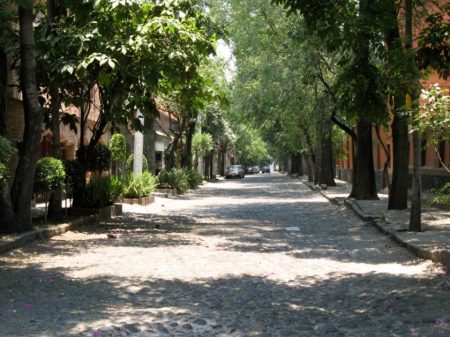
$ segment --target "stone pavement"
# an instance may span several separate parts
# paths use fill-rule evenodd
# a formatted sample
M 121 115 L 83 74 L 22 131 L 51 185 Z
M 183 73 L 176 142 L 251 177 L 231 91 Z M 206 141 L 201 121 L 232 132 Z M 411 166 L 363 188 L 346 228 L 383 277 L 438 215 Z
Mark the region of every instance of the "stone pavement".
M 430 259 L 434 261 L 444 264 L 446 268 L 450 269 L 450 212 L 430 207 L 423 205 L 422 214 L 422 232 L 408 232 L 409 218 L 409 209 L 405 210 L 387 210 L 388 196 L 384 194 L 379 194 L 380 200 L 356 200 L 347 198 L 350 193 L 351 188 L 351 184 L 336 179 L 337 186 L 324 189 L 312 185 L 306 181 L 303 182 L 313 190 L 318 190 L 324 196 L 332 202 L 336 204 L 347 204 L 362 219 L 370 222 L 374 225 L 381 231 L 422 258 Z
M 345 207 L 329 203 L 324 197 L 306 188 L 301 182 L 279 174 L 265 174 L 210 184 L 189 195 L 157 199 L 155 204 L 145 207 L 134 205 L 126 206 L 124 215 L 100 225 L 81 228 L 0 256 L 0 337 L 60 337 L 64 336 L 103 337 L 138 337 L 165 336 L 206 337 L 391 336 L 450 336 L 450 279 L 441 266 L 428 261 L 420 260 L 360 219 Z

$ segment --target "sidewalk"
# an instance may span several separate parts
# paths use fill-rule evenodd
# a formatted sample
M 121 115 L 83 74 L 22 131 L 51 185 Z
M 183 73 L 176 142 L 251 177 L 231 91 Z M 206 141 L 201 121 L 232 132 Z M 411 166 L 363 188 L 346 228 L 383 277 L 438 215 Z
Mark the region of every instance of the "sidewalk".
M 304 184 L 313 190 L 319 191 L 323 196 L 332 202 L 339 205 L 347 205 L 362 219 L 369 222 L 376 227 L 383 233 L 389 236 L 395 241 L 408 249 L 421 258 L 428 259 L 444 264 L 450 271 L 450 212 L 428 207 L 427 205 L 423 205 L 422 214 L 422 232 L 408 232 L 409 216 L 409 210 L 387 210 L 388 198 L 386 194 L 379 194 L 380 200 L 357 200 L 348 198 L 351 188 L 351 184 L 336 179 L 337 186 L 324 189 L 314 185 L 306 180 L 302 180 Z

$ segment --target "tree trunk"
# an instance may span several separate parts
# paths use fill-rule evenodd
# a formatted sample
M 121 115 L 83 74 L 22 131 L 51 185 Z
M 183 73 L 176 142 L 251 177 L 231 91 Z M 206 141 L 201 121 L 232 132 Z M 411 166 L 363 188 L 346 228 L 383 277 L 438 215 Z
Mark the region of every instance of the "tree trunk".
M 313 182 L 314 179 L 313 168 L 314 167 L 313 162 L 309 155 L 305 154 L 304 153 L 304 157 L 307 168 L 308 181 L 311 182 Z
M 389 192 L 388 209 L 394 209 L 399 210 L 407 208 L 409 169 L 409 148 L 408 131 L 407 116 L 401 116 L 397 113 L 395 113 L 392 125 L 393 156 L 393 169 L 392 184 Z
M 0 136 L 4 136 L 6 132 L 6 122 L 7 100 L 7 84 L 8 72 L 7 57 L 6 52 L 0 44 Z
M 81 180 L 82 182 L 81 186 L 75 186 L 73 192 L 73 207 L 83 207 L 84 199 L 84 192 L 86 188 L 86 165 L 87 167 L 86 158 L 86 148 L 84 144 L 84 137 L 86 125 L 85 122 L 89 113 L 89 108 L 87 109 L 83 104 L 80 108 L 80 134 L 79 147 L 76 154 L 78 163 L 79 161 L 84 172 L 81 172 L 82 176 Z
M 59 115 L 61 104 L 61 100 L 59 94 L 59 86 L 58 82 L 55 78 L 50 85 L 49 91 L 51 98 L 50 110 L 51 116 L 52 147 L 52 157 L 59 159 L 61 159 L 60 142 L 60 115 Z M 62 189 L 52 190 L 50 197 L 48 211 L 48 217 L 51 219 L 58 219 L 62 217 L 62 198 L 63 196 Z
M 334 179 L 333 159 L 332 138 L 332 124 L 331 120 L 327 119 L 322 122 L 323 127 L 322 128 L 320 148 L 321 163 L 320 167 L 318 181 L 319 179 L 319 184 L 324 184 L 328 186 L 336 186 Z
M 209 172 L 210 179 L 211 179 L 215 178 L 214 173 L 214 151 L 213 149 L 210 153 L 210 174 Z
M 156 133 L 154 129 L 154 118 L 146 118 L 145 122 L 144 145 L 144 154 L 146 158 L 148 163 L 149 171 L 155 174 L 156 170 L 156 156 L 155 147 L 156 137 Z
M 196 127 L 195 123 L 190 123 L 187 130 L 185 147 L 183 153 L 182 163 L 181 166 L 188 169 L 192 168 L 192 141 L 194 133 L 195 133 Z
M 3 184 L 0 184 L 0 232 L 5 233 L 14 232 L 16 229 L 14 225 L 15 220 L 15 216 L 12 204 L 11 198 L 10 189 L 7 183 Z
M 206 179 L 209 179 L 209 167 L 210 157 L 209 152 L 204 158 L 204 166 L 203 171 L 204 169 L 204 175 Z
M 421 158 L 422 142 L 420 134 L 416 130 L 413 134 L 413 164 L 412 187 L 412 202 L 411 207 L 410 214 L 409 231 L 421 232 Z
M 376 188 L 375 176 L 373 160 L 372 133 L 372 125 L 369 119 L 369 111 L 365 111 L 359 115 L 359 119 L 357 123 L 356 164 L 354 168 L 355 174 L 350 197 L 361 200 L 373 200 L 378 199 Z M 368 70 L 372 66 L 370 62 L 370 38 L 369 33 L 366 28 L 367 20 L 372 20 L 372 16 L 369 0 L 359 0 L 359 7 L 360 5 L 359 18 L 361 27 L 359 27 L 358 42 L 354 51 L 356 55 L 355 65 L 357 66 L 356 70 L 358 73 L 354 76 L 363 76 L 367 82 L 363 94 L 367 97 L 375 97 L 377 88 L 376 82 Z
M 421 231 L 421 151 L 422 143 L 420 135 L 416 130 L 413 134 L 413 165 L 412 188 L 412 201 L 410 215 L 409 230 L 419 232 Z M 406 47 L 407 50 L 412 50 L 413 45 L 413 5 L 412 0 L 405 0 L 405 23 Z M 406 106 L 409 111 L 412 107 L 411 102 L 414 102 L 415 95 L 413 94 L 407 98 L 407 102 Z M 415 63 L 411 61 L 411 67 L 415 67 Z M 417 73 L 416 69 L 411 69 L 412 72 Z
M 388 209 L 395 209 L 399 210 L 407 208 L 407 200 L 409 169 L 409 151 L 408 128 L 408 123 L 407 116 L 403 115 L 399 110 L 404 108 L 405 100 L 404 98 L 406 93 L 398 87 L 394 102 L 394 116 L 392 125 L 393 163 L 392 180 L 392 184 L 389 191 Z M 389 19 L 390 25 L 388 25 L 385 34 L 385 40 L 388 51 L 403 53 L 403 47 L 401 41 L 400 32 L 398 22 L 397 5 L 394 0 L 388 2 L 389 8 L 386 12 L 386 15 Z
M 322 102 L 319 107 L 317 123 L 316 123 L 318 138 L 318 143 L 316 147 L 315 176 L 315 184 L 324 184 L 328 186 L 335 186 L 333 165 L 332 134 L 332 122 L 325 112 L 325 106 Z
M 174 140 L 172 142 L 169 147 L 169 151 L 167 151 L 166 162 L 166 169 L 169 170 L 176 166 L 175 159 L 175 152 L 178 147 L 178 144 L 184 131 L 185 126 L 185 122 L 183 121 L 184 122 L 180 125 L 180 129 L 179 131 L 175 136 Z
M 220 152 L 221 156 L 221 165 L 220 174 L 221 176 L 225 176 L 225 173 L 226 151 L 221 150 L 223 151 Z
M 291 162 L 290 168 L 290 172 L 288 172 L 292 175 L 296 175 L 298 172 L 298 170 L 296 158 L 294 154 L 291 154 L 290 157 L 290 164 Z
M 377 200 L 378 198 L 376 188 L 375 176 L 373 158 L 372 131 L 372 124 L 363 119 L 361 119 L 357 124 L 356 165 L 354 165 L 354 179 L 351 192 L 350 197 L 360 200 Z
M 59 79 L 55 76 L 51 81 L 49 89 L 49 93 L 51 101 L 50 104 L 51 126 L 52 138 L 52 158 L 61 159 L 60 142 L 60 107 L 61 109 L 60 86 Z M 63 196 L 62 189 L 58 189 L 51 191 L 48 209 L 48 217 L 51 219 L 60 219 L 62 216 L 62 198 Z M 53 28 L 55 24 L 56 14 L 56 5 L 54 0 L 47 0 L 47 17 L 50 35 L 50 36 L 55 38 L 56 34 Z
M 23 142 L 21 148 L 18 166 L 16 170 L 15 177 L 11 191 L 12 206 L 14 211 L 14 230 L 19 232 L 31 229 L 32 222 L 31 209 L 31 203 L 33 191 L 33 183 L 36 166 L 40 151 L 40 147 L 44 114 L 43 110 L 39 103 L 36 76 L 36 68 L 33 25 L 33 0 L 22 1 L 19 7 L 20 41 L 21 63 L 21 87 L 22 91 L 25 121 Z

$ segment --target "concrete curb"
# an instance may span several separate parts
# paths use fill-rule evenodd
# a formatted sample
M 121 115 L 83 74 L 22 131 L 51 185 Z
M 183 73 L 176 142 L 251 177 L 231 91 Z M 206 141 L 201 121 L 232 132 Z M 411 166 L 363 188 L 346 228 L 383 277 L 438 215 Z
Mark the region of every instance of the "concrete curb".
M 54 236 L 59 235 L 83 225 L 90 225 L 95 223 L 99 221 L 99 215 L 92 215 L 90 216 L 81 218 L 66 224 L 56 225 L 52 227 L 48 228 L 36 229 L 22 234 L 14 235 L 13 237 L 6 239 L 2 239 L 0 243 L 0 254 L 22 247 L 28 244 L 37 240 L 46 239 Z
M 344 204 L 354 212 L 360 219 L 369 223 L 379 230 L 382 233 L 386 235 L 395 242 L 408 250 L 420 258 L 431 260 L 435 262 L 441 263 L 450 271 L 450 251 L 440 249 L 434 250 L 421 248 L 420 246 L 412 244 L 404 240 L 399 236 L 397 231 L 393 230 L 386 222 L 382 214 L 378 217 L 370 216 L 364 212 L 355 199 L 348 199 L 350 198 L 344 200 Z M 336 198 L 330 197 L 319 188 L 317 188 L 309 182 L 302 181 L 304 182 L 302 183 L 313 191 L 318 192 L 329 201 L 337 205 L 341 205 Z

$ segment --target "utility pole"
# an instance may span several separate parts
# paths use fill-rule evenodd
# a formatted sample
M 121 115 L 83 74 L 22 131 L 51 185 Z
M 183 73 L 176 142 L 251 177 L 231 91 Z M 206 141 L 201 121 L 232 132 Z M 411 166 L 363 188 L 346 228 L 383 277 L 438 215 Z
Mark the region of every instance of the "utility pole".
M 133 172 L 135 174 L 142 174 L 143 149 L 144 142 L 144 138 L 143 133 L 137 130 L 136 130 L 134 134 L 134 151 Z M 139 120 L 143 127 L 144 123 L 144 117 L 140 112 L 139 110 L 136 110 L 135 115 L 135 117 Z

